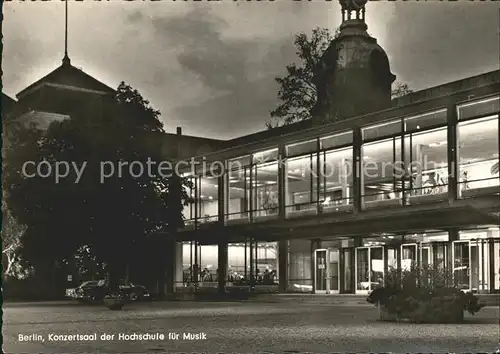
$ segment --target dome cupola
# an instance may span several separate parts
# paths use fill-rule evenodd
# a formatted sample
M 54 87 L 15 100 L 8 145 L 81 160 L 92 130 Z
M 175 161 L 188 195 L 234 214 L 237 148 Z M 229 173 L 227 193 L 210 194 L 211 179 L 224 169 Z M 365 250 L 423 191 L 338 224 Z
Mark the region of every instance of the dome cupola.
M 391 101 L 391 86 L 395 78 L 390 69 L 388 57 L 382 47 L 377 44 L 377 40 L 368 34 L 365 19 L 365 6 L 368 0 L 339 0 L 341 6 L 342 20 L 338 34 L 324 54 L 315 74 L 314 81 L 317 88 L 317 103 L 312 113 L 314 119 L 319 122 L 339 120 L 372 112 L 390 107 Z

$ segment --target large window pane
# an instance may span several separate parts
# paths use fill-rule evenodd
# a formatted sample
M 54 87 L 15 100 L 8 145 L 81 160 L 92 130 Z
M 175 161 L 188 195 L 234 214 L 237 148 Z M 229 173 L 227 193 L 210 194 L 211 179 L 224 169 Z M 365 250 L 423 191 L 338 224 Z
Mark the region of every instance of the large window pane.
M 375 142 L 364 144 L 362 148 L 362 169 L 361 173 L 362 179 L 362 189 L 365 206 L 372 205 L 376 205 L 399 204 L 401 199 L 399 182 L 403 174 L 401 163 L 401 138 L 397 137 Z
M 409 192 L 410 196 L 435 195 L 439 195 L 447 193 L 448 187 L 448 171 L 447 142 L 447 130 L 445 127 L 424 132 L 405 134 L 405 160 L 408 171 L 411 171 L 411 180 L 406 188 Z
M 212 222 L 218 220 L 218 176 L 202 176 L 198 178 L 198 186 L 196 195 L 198 210 L 198 220 L 201 222 Z
M 469 194 L 473 195 L 474 191 L 485 190 L 499 185 L 499 172 L 498 168 L 499 162 L 499 145 L 498 116 L 494 116 L 481 119 L 463 122 L 459 123 L 458 128 L 459 185 L 459 190 L 465 197 Z
M 186 225 L 190 225 L 194 223 L 195 215 L 195 196 L 196 182 L 196 178 L 187 176 L 186 174 L 181 177 L 185 177 L 188 185 L 182 185 L 185 192 L 190 198 L 186 206 L 185 204 L 183 210 L 183 215 Z
M 353 143 L 353 135 L 352 131 L 351 131 L 331 136 L 325 137 L 320 138 L 321 149 L 325 150 L 343 146 L 348 145 Z
M 441 109 L 441 110 L 420 114 L 416 116 L 405 118 L 405 132 L 417 131 L 432 127 L 435 127 L 441 125 L 445 126 L 447 123 L 447 109 Z
M 317 144 L 318 144 L 316 139 L 308 141 L 298 143 L 287 146 L 287 156 L 297 156 L 309 153 L 314 153 L 317 149 Z
M 317 192 L 316 188 L 317 182 L 317 173 L 316 169 L 317 159 L 317 154 L 311 154 L 309 155 L 287 159 L 285 164 L 286 182 L 286 208 L 287 215 L 296 214 L 300 214 L 305 210 L 316 210 L 317 204 L 316 206 Z
M 253 166 L 251 179 L 252 189 L 252 208 L 254 217 L 259 217 L 273 215 L 277 215 L 279 211 L 278 184 L 278 162 L 272 162 Z
M 463 120 L 471 118 L 484 116 L 498 113 L 500 110 L 500 96 L 496 96 L 462 104 L 457 107 L 458 113 L 458 119 Z
M 401 120 L 397 119 L 389 122 L 386 122 L 372 126 L 367 127 L 362 129 L 363 140 L 369 140 L 386 137 L 397 134 L 401 132 Z
M 249 182 L 250 170 L 248 167 L 230 171 L 228 172 L 226 181 L 227 187 L 226 215 L 226 220 L 243 219 L 248 217 L 249 205 Z
M 336 206 L 351 204 L 353 195 L 353 166 L 352 159 L 354 150 L 350 147 L 338 150 L 326 151 L 320 153 L 320 168 L 319 172 L 320 180 L 320 201 L 324 211 L 328 211 L 332 206 L 334 210 Z
M 288 272 L 289 276 L 288 281 L 288 290 L 294 292 L 312 292 L 313 288 L 312 284 L 313 280 L 312 256 L 311 247 L 311 242 L 308 240 L 288 240 L 289 247 L 288 258 Z

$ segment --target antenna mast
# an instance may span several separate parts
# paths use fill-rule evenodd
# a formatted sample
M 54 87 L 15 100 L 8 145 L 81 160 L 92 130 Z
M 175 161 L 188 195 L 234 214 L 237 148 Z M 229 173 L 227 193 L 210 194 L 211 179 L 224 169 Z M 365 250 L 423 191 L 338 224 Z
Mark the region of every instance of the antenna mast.
M 64 49 L 64 53 L 63 64 L 70 64 L 70 60 L 68 54 L 68 0 L 65 0 L 65 20 Z

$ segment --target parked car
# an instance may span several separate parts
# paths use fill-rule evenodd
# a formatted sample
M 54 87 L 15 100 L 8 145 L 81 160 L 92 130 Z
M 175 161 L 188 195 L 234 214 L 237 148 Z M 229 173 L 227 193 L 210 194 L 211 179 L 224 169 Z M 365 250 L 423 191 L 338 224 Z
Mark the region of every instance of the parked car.
M 97 281 L 88 281 L 75 288 L 66 289 L 66 297 L 82 301 L 102 301 L 108 290 L 105 280 L 99 280 Z M 119 285 L 120 288 L 125 297 L 131 301 L 146 300 L 150 299 L 151 295 L 147 288 L 141 285 L 131 283 Z

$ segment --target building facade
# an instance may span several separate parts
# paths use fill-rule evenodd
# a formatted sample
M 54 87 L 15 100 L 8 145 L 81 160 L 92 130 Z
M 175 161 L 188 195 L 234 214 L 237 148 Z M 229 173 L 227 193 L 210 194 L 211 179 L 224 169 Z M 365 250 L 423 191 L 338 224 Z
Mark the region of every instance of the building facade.
M 343 21 L 339 33 L 325 53 L 315 79 L 318 90 L 318 102 L 312 113 L 313 119 L 231 140 L 220 151 L 186 159 L 183 176 L 192 183 L 187 191 L 194 201 L 184 208 L 185 227 L 178 231 L 168 277 L 177 288 L 217 287 L 224 292 L 228 286 L 249 286 L 253 289 L 286 292 L 341 293 L 367 293 L 381 285 L 391 270 L 431 267 L 448 271 L 462 289 L 485 293 L 500 293 L 500 192 L 499 153 L 500 71 L 491 72 L 416 92 L 390 101 L 390 85 L 394 81 L 385 52 L 366 31 L 364 0 L 342 0 L 341 4 Z
M 500 70 L 413 94 L 412 102 L 363 116 L 249 143 L 191 159 L 192 168 L 183 175 L 193 183 L 188 191 L 195 201 L 184 209 L 186 225 L 177 235 L 176 283 L 180 286 L 205 283 L 225 272 L 222 286 L 234 285 L 234 280 L 243 278 L 264 285 L 264 275 L 274 270 L 276 285 L 282 291 L 302 291 L 336 293 L 365 293 L 379 285 L 390 268 L 407 268 L 412 265 L 445 267 L 453 273 L 464 289 L 488 292 L 500 291 L 500 242 L 499 223 L 500 203 L 499 148 Z

